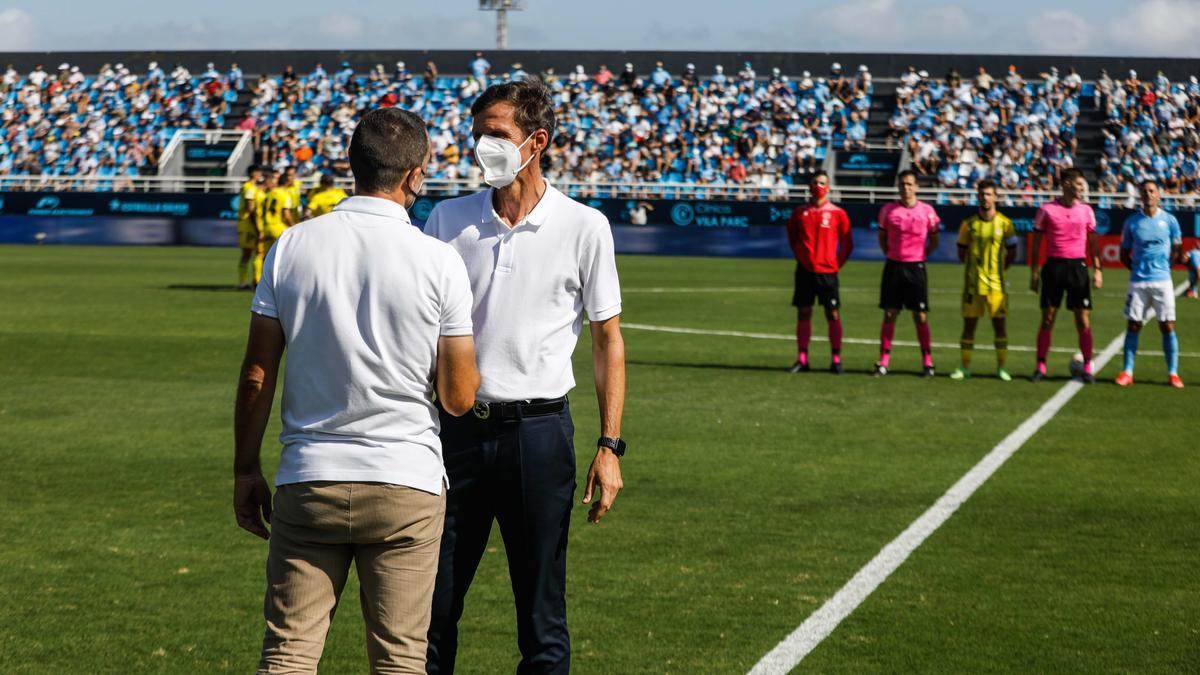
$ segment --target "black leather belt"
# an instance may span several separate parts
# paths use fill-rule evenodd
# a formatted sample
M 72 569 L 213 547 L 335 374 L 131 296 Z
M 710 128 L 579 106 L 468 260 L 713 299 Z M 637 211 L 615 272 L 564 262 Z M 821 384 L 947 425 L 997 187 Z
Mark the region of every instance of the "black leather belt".
M 557 414 L 563 411 L 567 403 L 566 396 L 554 399 L 537 399 L 526 401 L 500 402 L 490 402 L 476 401 L 472 409 L 473 414 L 480 420 L 511 420 L 524 418 Z

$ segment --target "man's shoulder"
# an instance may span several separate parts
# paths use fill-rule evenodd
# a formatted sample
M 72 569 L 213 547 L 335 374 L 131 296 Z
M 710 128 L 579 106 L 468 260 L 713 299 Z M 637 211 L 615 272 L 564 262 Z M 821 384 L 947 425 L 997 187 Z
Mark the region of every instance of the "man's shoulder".
M 550 217 L 562 221 L 586 231 L 607 231 L 610 226 L 608 218 L 598 209 L 583 203 L 551 187 L 553 202 Z
M 468 215 L 473 218 L 477 217 L 481 214 L 491 189 L 485 189 L 469 195 L 441 200 L 435 204 L 430 213 L 430 219 L 436 214 L 440 217 Z

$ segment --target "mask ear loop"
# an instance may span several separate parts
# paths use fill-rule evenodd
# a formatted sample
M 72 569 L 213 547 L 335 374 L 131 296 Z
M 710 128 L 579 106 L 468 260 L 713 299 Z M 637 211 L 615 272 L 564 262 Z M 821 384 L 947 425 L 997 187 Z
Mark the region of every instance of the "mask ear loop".
M 514 177 L 526 168 L 530 162 L 535 156 L 531 153 L 530 157 L 523 163 L 519 167 L 514 174 Z M 526 145 L 532 138 L 536 131 L 530 134 L 519 146 L 517 146 L 518 151 Z

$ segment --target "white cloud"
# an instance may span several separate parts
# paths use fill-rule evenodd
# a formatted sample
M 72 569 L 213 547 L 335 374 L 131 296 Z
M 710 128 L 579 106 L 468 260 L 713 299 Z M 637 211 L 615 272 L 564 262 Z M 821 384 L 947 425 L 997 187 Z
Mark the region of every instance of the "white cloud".
M 351 46 L 365 37 L 368 29 L 366 21 L 360 17 L 347 13 L 335 13 L 318 18 L 315 24 L 318 28 L 318 33 L 332 43 L 342 46 Z
M 1200 3 L 1195 0 L 1138 0 L 1130 3 L 1128 10 L 1110 20 L 1108 30 L 1112 43 L 1119 45 L 1129 53 L 1153 55 L 1186 56 L 1200 56 L 1200 43 L 1196 40 L 1200 32 Z
M 1086 19 L 1068 10 L 1057 9 L 1044 11 L 1026 22 L 1027 35 L 1037 53 L 1066 55 L 1085 53 L 1093 41 L 1093 27 Z
M 4 45 L 4 50 L 15 51 L 30 50 L 35 48 L 37 43 L 37 22 L 30 14 L 18 8 L 0 9 L 0 44 Z
M 805 51 L 870 51 L 875 52 L 898 51 L 912 52 L 953 50 L 967 51 L 991 34 L 989 27 L 982 30 L 975 14 L 959 4 L 918 5 L 896 0 L 851 0 L 803 14 L 802 18 L 789 20 L 782 17 L 768 26 L 736 30 L 739 40 L 759 50 L 795 51 L 800 44 Z

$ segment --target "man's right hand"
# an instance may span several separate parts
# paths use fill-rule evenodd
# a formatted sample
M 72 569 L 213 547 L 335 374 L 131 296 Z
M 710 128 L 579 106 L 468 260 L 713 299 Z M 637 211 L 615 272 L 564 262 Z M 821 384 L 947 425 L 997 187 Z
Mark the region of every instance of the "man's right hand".
M 238 525 L 243 529 L 264 539 L 269 539 L 269 533 L 263 522 L 270 523 L 272 513 L 271 496 L 269 485 L 261 473 L 235 477 L 234 510 Z
M 1040 274 L 1038 270 L 1034 269 L 1031 273 L 1030 282 L 1030 288 L 1034 293 L 1038 292 L 1040 284 Z

